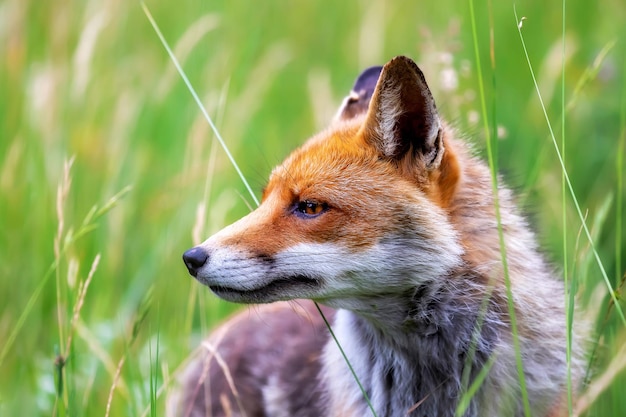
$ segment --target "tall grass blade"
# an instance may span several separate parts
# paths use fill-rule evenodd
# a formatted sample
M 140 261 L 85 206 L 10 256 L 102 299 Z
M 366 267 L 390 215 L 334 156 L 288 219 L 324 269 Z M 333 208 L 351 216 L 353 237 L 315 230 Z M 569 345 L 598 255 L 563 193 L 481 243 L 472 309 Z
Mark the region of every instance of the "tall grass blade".
M 572 416 L 573 410 L 573 392 L 571 368 L 571 357 L 574 303 L 575 288 L 569 281 L 567 235 L 567 197 L 565 176 L 562 171 L 561 176 L 561 206 L 562 210 L 561 214 L 562 220 L 563 262 L 562 267 L 563 271 L 565 294 L 566 330 L 566 356 L 567 378 L 567 401 L 568 415 Z M 566 52 L 566 0 L 562 0 L 562 22 L 561 35 L 562 39 L 561 66 L 561 150 L 564 163 L 565 163 L 566 112 L 565 107 L 565 84 L 566 74 L 565 70 Z
M 222 147 L 233 167 L 236 171 L 247 190 L 258 207 L 259 202 L 248 182 L 239 167 L 214 123 L 205 108 L 203 104 L 178 61 L 151 14 L 146 4 L 142 0 L 141 4 L 144 12 L 177 70 L 203 115 L 209 124 L 218 141 Z
M 338 347 L 342 356 L 349 368 L 349 369 L 358 385 L 359 388 L 373 416 L 377 417 L 376 412 L 372 405 L 368 395 L 361 383 L 346 355 L 330 325 L 318 304 L 315 303 L 316 308 L 323 319 L 329 331 L 331 336 Z
M 522 398 L 522 402 L 525 416 L 530 417 L 530 406 L 523 367 L 517 324 L 516 314 L 511 287 L 508 264 L 506 253 L 506 246 L 502 226 L 498 190 L 498 181 L 495 163 L 495 158 L 492 146 L 492 140 L 489 125 L 485 94 L 485 90 L 482 77 L 482 69 L 478 45 L 478 40 L 473 0 L 469 0 L 470 16 L 478 81 L 479 85 L 479 92 L 481 107 L 483 118 L 483 126 L 485 137 L 488 156 L 488 161 L 491 173 L 492 186 L 495 212 L 498 230 L 501 259 L 505 282 L 507 295 L 507 302 L 514 347 L 516 354 L 516 364 Z
M 518 16 L 514 5 L 514 14 L 518 31 L 525 56 L 533 82 L 549 131 L 567 186 L 569 192 L 574 204 L 585 235 L 589 243 L 596 262 L 600 270 L 602 277 L 609 292 L 611 299 L 615 306 L 615 309 L 624 327 L 626 327 L 626 318 L 621 307 L 618 302 L 616 293 L 609 279 L 601 259 L 597 251 L 592 237 L 577 199 L 566 168 L 549 118 L 543 100 L 530 59 L 521 29 L 522 28 L 521 21 Z
M 492 354 L 468 389 L 466 395 L 463 396 L 457 408 L 455 415 L 458 417 L 462 417 L 465 413 L 470 404 L 470 401 L 478 392 L 485 380 L 495 362 L 496 358 L 495 354 Z

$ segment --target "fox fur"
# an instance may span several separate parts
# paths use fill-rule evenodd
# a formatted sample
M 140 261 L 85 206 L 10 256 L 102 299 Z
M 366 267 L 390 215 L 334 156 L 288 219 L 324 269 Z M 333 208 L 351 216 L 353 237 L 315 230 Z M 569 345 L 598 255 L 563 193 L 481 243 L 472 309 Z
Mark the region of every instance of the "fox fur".
M 508 271 L 503 266 L 490 169 L 473 155 L 455 131 L 440 117 L 422 72 L 411 59 L 399 56 L 381 67 L 370 68 L 360 77 L 330 127 L 309 140 L 272 171 L 260 207 L 183 255 L 192 276 L 226 301 L 250 304 L 273 304 L 251 308 L 230 320 L 210 337 L 186 370 L 179 395 L 170 402 L 175 416 L 372 416 L 365 394 L 377 416 L 453 416 L 461 409 L 464 416 L 524 416 L 523 389 L 533 416 L 564 416 L 568 373 L 566 361 L 566 322 L 563 284 L 539 253 L 533 233 L 515 206 L 510 190 L 499 184 L 497 193 Z M 575 339 L 570 370 L 574 385 L 581 379 L 580 348 Z M 321 304 L 340 345 L 334 342 L 312 301 Z M 510 283 L 517 337 L 513 337 L 512 318 L 508 307 L 507 276 Z M 521 387 L 516 363 L 517 351 L 521 356 L 525 389 Z M 365 392 L 360 389 L 339 348 L 344 352 Z M 479 387 L 474 395 L 464 395 L 480 375 Z M 458 408 L 463 397 L 469 400 L 465 408 Z

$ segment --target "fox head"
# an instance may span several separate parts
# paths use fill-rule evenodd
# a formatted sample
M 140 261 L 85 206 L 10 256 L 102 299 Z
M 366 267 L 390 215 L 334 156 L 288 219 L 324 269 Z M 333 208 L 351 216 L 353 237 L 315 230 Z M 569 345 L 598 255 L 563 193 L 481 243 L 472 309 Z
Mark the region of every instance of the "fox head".
M 361 75 L 330 128 L 313 137 L 274 169 L 264 190 L 261 205 L 248 215 L 186 252 L 183 257 L 189 273 L 223 299 L 244 303 L 262 303 L 299 298 L 309 298 L 338 308 L 356 308 L 355 300 L 368 304 L 386 295 L 403 294 L 425 284 L 435 283 L 461 263 L 462 247 L 446 212 L 461 178 L 457 159 L 448 145 L 450 133 L 440 119 L 432 96 L 421 71 L 411 59 L 401 56 L 393 59 L 382 68 L 371 68 Z

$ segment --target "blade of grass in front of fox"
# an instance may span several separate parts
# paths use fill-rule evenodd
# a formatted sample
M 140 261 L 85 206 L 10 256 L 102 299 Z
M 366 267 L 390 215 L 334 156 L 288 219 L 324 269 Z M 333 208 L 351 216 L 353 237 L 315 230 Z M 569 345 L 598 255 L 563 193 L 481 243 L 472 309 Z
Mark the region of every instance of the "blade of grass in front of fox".
M 314 302 L 315 306 L 326 325 L 332 338 L 339 348 L 340 352 L 359 387 L 365 400 L 366 400 L 368 406 L 374 417 L 378 417 L 371 403 L 368 395 L 361 383 L 343 349 L 331 327 L 331 326 L 327 319 L 323 313 L 317 302 Z
M 161 32 L 156 22 L 153 18 L 146 4 L 141 2 L 142 7 L 148 19 L 175 66 L 177 70 L 211 128 L 234 168 L 257 206 L 260 204 L 249 184 L 233 157 L 208 113 L 207 112 L 186 75 Z M 361 390 L 368 405 L 374 416 L 376 417 L 376 413 L 368 397 L 345 354 L 343 356 Z M 343 350 L 334 335 L 330 325 L 317 303 L 315 304 L 320 314 L 327 326 L 335 342 L 343 353 Z
M 570 287 L 568 272 L 567 227 L 567 198 L 566 183 L 563 171 L 561 174 L 561 203 L 563 254 L 563 269 L 565 296 L 566 326 L 566 360 L 567 376 L 566 380 L 567 386 L 567 403 L 568 415 L 572 415 L 573 411 L 573 391 L 571 367 L 571 360 L 572 336 L 574 313 L 574 302 L 575 288 Z M 565 130 L 566 126 L 565 121 L 566 116 L 565 107 L 565 83 L 566 75 L 565 71 L 566 49 L 566 0 L 562 0 L 562 25 L 561 36 L 562 40 L 561 65 L 561 150 L 564 163 L 565 161 Z
M 463 416 L 470 404 L 471 399 L 477 392 L 484 381 L 487 374 L 493 363 L 494 355 L 490 356 L 488 361 L 483 367 L 474 381 L 470 386 L 469 380 L 472 369 L 472 364 L 474 360 L 482 328 L 488 308 L 493 292 L 494 286 L 493 281 L 490 281 L 487 287 L 488 291 L 484 294 L 478 314 L 467 356 L 462 373 L 461 384 L 461 391 L 463 394 L 460 399 L 456 411 L 456 416 Z
M 591 246 L 592 252 L 597 263 L 612 300 L 615 305 L 615 309 L 624 327 L 626 327 L 626 318 L 621 307 L 618 302 L 614 289 L 609 279 L 601 259 L 596 249 L 588 227 L 586 223 L 581 209 L 574 191 L 557 142 L 542 98 L 526 46 L 521 30 L 522 25 L 514 5 L 514 13 L 519 34 L 530 73 L 532 77 L 535 88 L 549 131 L 567 186 L 569 192 L 572 198 L 579 218 L 582 224 L 585 235 Z
M 492 353 L 472 383 L 467 389 L 465 393 L 459 402 L 455 415 L 458 417 L 462 417 L 467 409 L 469 405 L 469 400 L 478 393 L 479 390 L 485 380 L 497 358 L 495 353 Z
M 471 366 L 474 360 L 479 339 L 492 295 L 495 283 L 494 284 L 493 276 L 487 286 L 487 292 L 484 294 L 478 314 L 473 336 L 469 347 L 467 356 L 462 375 L 461 383 L 463 395 L 459 401 L 456 412 L 456 416 L 462 416 L 469 406 L 472 398 L 477 392 L 484 381 L 488 371 L 493 364 L 494 357 L 490 357 L 490 361 L 484 365 L 480 372 L 478 377 L 470 385 L 469 380 L 472 369 Z M 495 69 L 495 42 L 493 26 L 494 26 L 491 0 L 488 1 L 489 12 L 490 42 L 490 55 L 492 59 L 492 69 Z M 494 99 L 493 105 L 492 126 L 495 138 L 497 135 L 497 129 L 496 104 Z M 493 71 L 494 76 L 492 80 L 495 92 L 496 90 L 495 70 Z M 493 171 L 498 172 L 497 166 L 494 166 Z M 497 164 L 497 159 L 493 164 Z
M 491 174 L 494 204 L 494 208 L 498 230 L 501 258 L 506 290 L 508 310 L 516 357 L 516 364 L 524 411 L 524 415 L 527 417 L 531 416 L 530 406 L 523 368 L 521 350 L 517 326 L 515 307 L 513 302 L 510 279 L 500 212 L 498 193 L 498 182 L 497 173 L 495 170 L 495 158 L 491 143 L 492 137 L 490 130 L 485 95 L 485 90 L 482 77 L 482 69 L 478 45 L 478 40 L 473 0 L 469 0 L 470 16 L 474 49 L 479 88 L 479 93 L 488 158 Z M 491 58 L 492 60 L 492 66 L 495 66 L 495 57 L 492 50 Z

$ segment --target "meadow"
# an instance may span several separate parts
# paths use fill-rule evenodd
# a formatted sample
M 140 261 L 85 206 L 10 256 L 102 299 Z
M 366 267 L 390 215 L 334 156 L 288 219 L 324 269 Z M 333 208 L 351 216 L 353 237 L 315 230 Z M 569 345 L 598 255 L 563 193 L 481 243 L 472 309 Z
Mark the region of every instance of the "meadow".
M 1 0 L 0 15 L 0 416 L 125 416 L 164 415 L 165 399 L 184 361 L 213 326 L 241 307 L 219 300 L 189 277 L 181 259 L 182 252 L 248 212 L 255 204 L 180 77 L 139 2 Z M 425 73 L 441 113 L 459 128 L 482 156 L 490 143 L 501 176 L 515 191 L 548 257 L 576 295 L 580 311 L 572 326 L 588 319 L 591 327 L 589 379 L 571 413 L 575 416 L 626 416 L 626 323 L 621 315 L 626 263 L 624 159 L 626 134 L 626 7 L 623 0 L 549 2 L 529 0 L 514 2 L 440 0 L 371 2 L 360 0 L 303 2 L 177 1 L 145 2 L 257 197 L 272 167 L 309 136 L 326 125 L 361 70 L 403 53 L 416 60 Z M 555 145 L 560 149 L 575 198 L 565 184 Z M 530 70 L 518 30 L 519 22 L 531 65 Z M 546 113 L 533 83 L 534 74 Z M 582 229 L 584 217 L 591 240 Z

